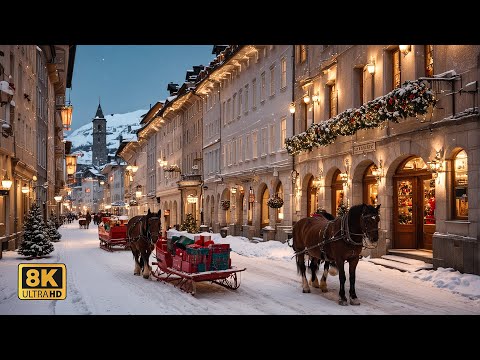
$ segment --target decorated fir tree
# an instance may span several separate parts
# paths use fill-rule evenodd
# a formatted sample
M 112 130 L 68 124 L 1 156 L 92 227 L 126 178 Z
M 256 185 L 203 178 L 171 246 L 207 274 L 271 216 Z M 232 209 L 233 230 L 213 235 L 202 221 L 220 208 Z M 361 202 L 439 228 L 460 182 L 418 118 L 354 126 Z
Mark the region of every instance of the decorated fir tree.
M 17 252 L 22 255 L 34 258 L 43 256 L 49 254 L 55 249 L 46 231 L 43 219 L 39 206 L 34 203 L 25 218 L 23 229 L 24 233 L 22 242 Z
M 186 231 L 193 234 L 199 232 L 198 229 L 196 221 L 191 213 L 188 213 L 185 220 L 181 226 L 181 228 L 179 228 L 183 231 Z
M 56 222 L 51 219 L 49 219 L 47 223 L 46 231 L 48 236 L 52 242 L 59 242 L 61 238 L 61 234 L 58 231 Z

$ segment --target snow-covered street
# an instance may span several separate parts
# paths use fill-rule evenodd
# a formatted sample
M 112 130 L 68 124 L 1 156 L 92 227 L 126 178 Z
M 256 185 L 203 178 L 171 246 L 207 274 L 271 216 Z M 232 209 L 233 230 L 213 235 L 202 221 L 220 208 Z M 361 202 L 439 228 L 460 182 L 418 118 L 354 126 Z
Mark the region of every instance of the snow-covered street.
M 100 315 L 115 314 L 249 314 L 253 315 L 262 314 L 396 314 L 480 314 L 480 277 L 444 269 L 433 271 L 424 270 L 414 273 L 405 273 L 369 263 L 367 259 L 358 264 L 356 290 L 362 305 L 341 307 L 337 304 L 339 284 L 337 276 L 328 278 L 329 293 L 323 293 L 314 287 L 309 295 L 302 293 L 300 277 L 297 273 L 292 249 L 285 244 L 273 241 L 255 244 L 238 237 L 220 238 L 218 234 L 213 236 L 214 241 L 232 244 L 232 265 L 248 270 L 237 274 L 241 277 L 241 286 L 236 290 L 230 290 L 209 282 L 197 283 L 197 295 L 193 296 L 169 284 L 133 275 L 134 262 L 130 251 L 116 251 L 112 253 L 100 249 L 97 234 L 97 226 L 92 225 L 89 230 L 79 229 L 78 222 L 60 227 L 61 241 L 54 244 L 55 250 L 46 258 L 30 261 L 12 251 L 4 252 L 0 265 L 0 314 L 96 314 Z M 65 263 L 67 268 L 67 298 L 63 300 L 19 300 L 17 296 L 17 271 L 19 263 Z M 348 292 L 348 274 L 346 287 Z

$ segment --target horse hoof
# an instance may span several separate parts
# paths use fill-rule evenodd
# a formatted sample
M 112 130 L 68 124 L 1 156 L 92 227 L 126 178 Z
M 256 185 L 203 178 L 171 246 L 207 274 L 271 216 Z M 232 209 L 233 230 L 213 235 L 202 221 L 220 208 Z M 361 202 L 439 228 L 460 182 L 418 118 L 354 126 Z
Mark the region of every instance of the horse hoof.
M 138 273 L 134 272 L 134 275 L 139 276 L 140 276 L 140 273 Z
M 143 275 L 144 280 L 145 279 L 149 279 L 150 275 Z
M 353 305 L 360 305 L 360 300 L 359 302 L 358 298 L 350 298 L 350 304 Z
M 336 267 L 330 266 L 328 272 L 330 276 L 336 276 L 338 275 L 338 271 Z
M 303 289 L 303 293 L 311 293 L 311 290 L 309 289 Z
M 338 300 L 339 305 L 343 306 L 347 306 L 348 304 L 349 303 L 345 300 L 340 299 L 339 302 Z
M 324 293 L 328 292 L 328 289 L 326 288 L 321 288 L 321 291 Z

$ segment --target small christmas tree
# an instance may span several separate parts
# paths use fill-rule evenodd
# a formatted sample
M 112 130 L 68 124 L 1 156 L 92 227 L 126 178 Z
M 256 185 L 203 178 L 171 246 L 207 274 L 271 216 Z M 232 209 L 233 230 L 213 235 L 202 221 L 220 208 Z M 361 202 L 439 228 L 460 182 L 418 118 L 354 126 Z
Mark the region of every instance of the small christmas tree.
M 51 219 L 49 219 L 47 223 L 47 227 L 46 228 L 47 234 L 50 239 L 50 241 L 55 242 L 59 242 L 61 238 L 62 235 L 58 232 L 56 222 Z
M 196 221 L 191 213 L 188 213 L 185 220 L 181 226 L 181 228 L 179 228 L 183 231 L 186 231 L 193 234 L 199 232 L 198 229 L 196 222 Z
M 24 233 L 22 242 L 17 252 L 22 255 L 34 258 L 43 256 L 50 253 L 55 249 L 45 229 L 45 225 L 43 219 L 39 206 L 34 203 L 25 218 L 23 229 Z

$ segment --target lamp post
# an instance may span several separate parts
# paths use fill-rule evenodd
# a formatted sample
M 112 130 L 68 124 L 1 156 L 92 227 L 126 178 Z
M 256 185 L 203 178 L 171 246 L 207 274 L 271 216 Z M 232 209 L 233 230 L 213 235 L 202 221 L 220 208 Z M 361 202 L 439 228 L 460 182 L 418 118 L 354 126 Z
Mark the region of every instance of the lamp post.
M 61 195 L 57 195 L 53 197 L 56 202 L 57 214 L 57 224 L 59 224 L 59 207 L 61 200 L 62 202 L 63 196 Z

